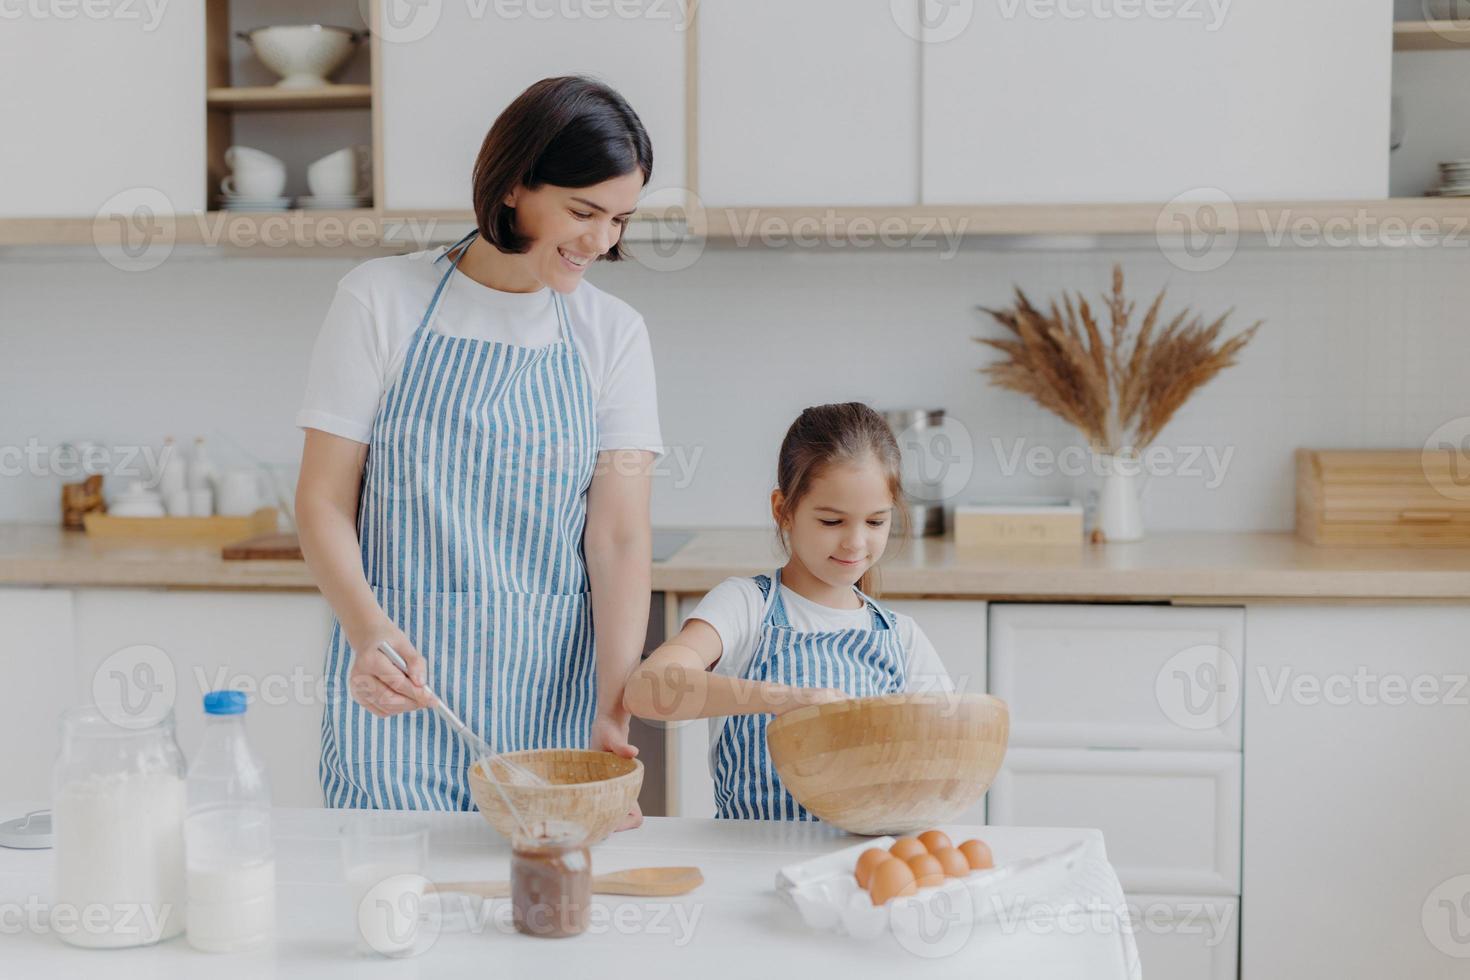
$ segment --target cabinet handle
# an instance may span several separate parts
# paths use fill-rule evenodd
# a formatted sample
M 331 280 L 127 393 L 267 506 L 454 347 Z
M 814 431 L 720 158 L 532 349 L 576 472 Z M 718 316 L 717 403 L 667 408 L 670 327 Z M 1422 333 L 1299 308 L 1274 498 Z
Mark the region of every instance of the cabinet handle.
M 1414 509 L 1407 509 L 1400 512 L 1400 519 L 1408 523 L 1435 524 L 1451 522 L 1453 515 L 1449 511 Z

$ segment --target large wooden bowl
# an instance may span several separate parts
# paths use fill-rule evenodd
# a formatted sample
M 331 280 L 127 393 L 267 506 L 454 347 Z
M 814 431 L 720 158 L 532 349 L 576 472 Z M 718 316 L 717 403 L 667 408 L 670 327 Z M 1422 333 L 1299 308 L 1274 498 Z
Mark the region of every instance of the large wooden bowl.
M 800 804 L 818 818 L 855 834 L 878 835 L 925 830 L 958 817 L 984 796 L 1001 765 L 1007 747 L 1009 723 L 1007 704 L 996 697 L 979 694 L 899 694 L 812 705 L 789 711 L 770 722 L 766 730 L 769 749 L 780 779 Z
M 641 762 L 606 752 L 568 749 L 544 749 L 507 753 L 504 757 L 547 780 L 551 786 L 518 785 L 503 769 L 492 762 L 493 771 L 500 779 L 506 793 L 526 823 L 543 820 L 568 820 L 582 825 L 588 832 L 588 844 L 604 840 L 634 806 L 642 784 L 644 768 Z M 482 774 L 479 761 L 469 767 L 470 790 L 477 806 L 488 822 L 509 840 L 518 826 L 496 787 Z

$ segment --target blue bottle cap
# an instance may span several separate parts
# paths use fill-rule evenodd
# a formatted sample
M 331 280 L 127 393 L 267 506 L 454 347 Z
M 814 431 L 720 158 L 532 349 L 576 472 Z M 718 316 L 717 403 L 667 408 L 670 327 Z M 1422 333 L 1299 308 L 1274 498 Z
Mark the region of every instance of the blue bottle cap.
M 247 700 L 244 692 L 232 690 L 211 691 L 204 696 L 204 709 L 206 714 L 213 715 L 233 715 L 245 713 L 247 705 Z

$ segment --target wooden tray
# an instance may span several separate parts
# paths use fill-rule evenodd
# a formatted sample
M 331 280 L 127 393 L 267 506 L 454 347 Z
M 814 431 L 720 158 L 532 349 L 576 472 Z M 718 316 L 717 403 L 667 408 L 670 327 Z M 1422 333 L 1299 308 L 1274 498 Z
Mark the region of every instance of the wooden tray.
M 1298 536 L 1315 545 L 1470 547 L 1470 498 L 1470 489 L 1465 493 L 1445 493 L 1444 488 L 1455 487 L 1447 459 L 1412 450 L 1335 451 L 1302 449 L 1297 451 L 1296 528 Z
M 84 518 L 86 534 L 94 538 L 124 541 L 222 545 L 230 542 L 274 532 L 278 529 L 279 512 L 273 507 L 264 507 L 247 516 L 175 517 L 121 517 L 98 513 L 87 513 Z

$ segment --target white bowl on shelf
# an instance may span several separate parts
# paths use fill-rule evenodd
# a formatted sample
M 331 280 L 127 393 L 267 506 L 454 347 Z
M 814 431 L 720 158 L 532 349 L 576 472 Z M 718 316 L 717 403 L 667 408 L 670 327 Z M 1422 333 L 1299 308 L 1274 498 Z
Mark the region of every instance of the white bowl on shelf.
M 248 41 L 257 57 L 265 66 L 282 76 L 275 86 L 285 88 L 312 88 L 329 86 L 328 77 L 345 63 L 367 32 L 326 25 L 313 24 L 309 25 L 275 25 L 237 32 L 237 36 Z

